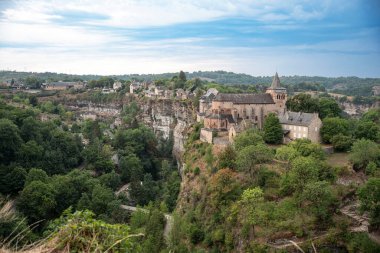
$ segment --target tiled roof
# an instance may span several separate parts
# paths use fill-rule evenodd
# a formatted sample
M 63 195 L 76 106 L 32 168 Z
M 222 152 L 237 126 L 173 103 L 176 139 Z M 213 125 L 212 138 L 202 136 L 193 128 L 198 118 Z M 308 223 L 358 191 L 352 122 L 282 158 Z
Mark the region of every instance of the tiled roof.
M 217 101 L 232 102 L 236 104 L 275 104 L 271 95 L 266 93 L 262 94 L 255 94 L 249 93 L 245 94 L 229 94 L 219 93 L 216 97 L 214 101 Z
M 310 113 L 296 112 L 287 111 L 287 112 L 280 114 L 278 117 L 281 124 L 297 125 L 304 126 L 309 126 L 311 123 L 315 115 L 314 113 Z

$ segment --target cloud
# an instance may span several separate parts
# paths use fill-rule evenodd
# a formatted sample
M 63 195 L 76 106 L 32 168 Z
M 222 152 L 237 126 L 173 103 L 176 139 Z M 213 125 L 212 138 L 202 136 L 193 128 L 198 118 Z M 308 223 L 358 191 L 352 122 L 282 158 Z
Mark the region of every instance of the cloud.
M 181 23 L 208 21 L 228 17 L 241 16 L 250 18 L 264 22 L 278 22 L 286 20 L 294 20 L 298 21 L 314 19 L 323 17 L 329 11 L 331 6 L 336 6 L 343 1 L 319 0 L 312 0 L 307 2 L 299 0 L 280 1 L 266 0 L 254 0 L 250 1 L 244 0 L 221 0 L 217 1 L 209 0 L 197 0 L 193 1 L 179 0 L 148 0 L 144 1 L 134 0 L 125 1 L 117 0 L 93 0 L 71 1 L 64 0 L 50 1 L 32 0 L 30 1 L 20 1 L 12 8 L 8 8 L 2 12 L 3 19 L 12 22 L 42 22 L 59 21 L 65 18 L 65 13 L 88 13 L 87 18 L 81 22 L 85 24 L 106 26 L 136 28 L 162 26 L 171 25 Z M 108 17 L 101 20 L 95 18 L 100 15 Z M 90 19 L 93 13 L 94 18 Z
M 0 58 L 0 69 L 13 69 L 35 71 L 54 71 L 72 73 L 120 74 L 125 73 L 156 73 L 182 70 L 217 70 L 221 69 L 258 75 L 271 74 L 276 69 L 283 70 L 283 74 L 309 74 L 340 75 L 346 73 L 361 75 L 365 74 L 372 75 L 379 73 L 379 63 L 374 60 L 379 58 L 378 28 L 351 27 L 347 20 L 354 20 L 350 14 L 356 13 L 355 4 L 358 0 L 349 1 L 337 0 L 291 0 L 287 1 L 267 0 L 195 0 L 191 1 L 179 0 L 84 0 L 76 1 L 64 0 L 46 1 L 40 0 L 20 1 L 16 0 L 0 7 Z M 337 17 L 343 13 L 343 22 L 336 22 Z

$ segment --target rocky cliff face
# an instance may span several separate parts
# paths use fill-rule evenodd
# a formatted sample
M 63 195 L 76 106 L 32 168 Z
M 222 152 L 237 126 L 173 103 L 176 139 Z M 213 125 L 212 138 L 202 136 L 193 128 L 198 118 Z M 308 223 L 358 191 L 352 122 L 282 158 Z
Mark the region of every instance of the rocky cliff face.
M 196 120 L 196 114 L 192 107 L 191 102 L 165 99 L 160 100 L 143 98 L 139 99 L 135 98 L 134 100 L 138 103 L 140 110 L 139 119 L 146 125 L 152 128 L 157 137 L 166 140 L 173 136 L 173 152 L 180 166 L 182 162 L 182 155 L 185 151 L 184 144 L 186 142 L 188 130 Z M 76 111 L 77 115 L 84 119 L 88 118 L 92 119 L 99 118 L 113 119 L 121 116 L 123 105 L 131 102 L 132 97 L 128 97 L 121 103 L 95 103 L 83 100 L 73 100 L 64 102 L 64 105 L 72 111 Z
M 173 152 L 180 166 L 182 162 L 182 155 L 185 151 L 184 144 L 186 142 L 188 130 L 196 120 L 194 112 L 190 103 L 182 101 L 168 100 L 155 100 L 151 100 L 139 101 L 142 111 L 141 118 L 144 123 L 152 128 L 158 138 L 169 139 L 172 134 L 174 143 L 173 146 Z
M 353 117 L 360 116 L 372 108 L 378 108 L 380 105 L 379 101 L 371 105 L 366 104 L 360 105 L 355 104 L 351 102 L 345 102 L 340 104 L 343 107 L 343 111 L 347 113 L 349 115 Z

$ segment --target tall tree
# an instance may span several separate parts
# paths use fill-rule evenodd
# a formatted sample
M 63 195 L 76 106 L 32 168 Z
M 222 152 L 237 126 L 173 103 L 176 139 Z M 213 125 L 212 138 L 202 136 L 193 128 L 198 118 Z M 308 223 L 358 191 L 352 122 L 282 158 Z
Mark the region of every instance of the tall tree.
M 187 80 L 185 73 L 181 70 L 179 73 L 179 80 L 183 82 L 186 82 Z
M 323 120 L 323 124 L 321 130 L 321 135 L 323 142 L 327 143 L 331 143 L 332 139 L 335 135 L 342 134 L 346 136 L 350 135 L 349 134 L 349 122 L 345 119 L 334 117 L 332 118 L 326 118 Z
M 44 183 L 40 181 L 33 181 L 24 188 L 20 195 L 18 201 L 18 205 L 19 209 L 33 221 L 37 221 L 47 219 L 52 216 L 52 214 L 56 205 L 54 189 L 48 184 Z
M 265 120 L 263 130 L 264 128 L 264 139 L 267 143 L 274 144 L 278 144 L 282 143 L 283 133 L 278 117 L 273 113 L 270 113 L 266 118 Z
M 364 139 L 362 139 L 355 142 L 354 141 L 349 158 L 352 163 L 353 163 L 356 168 L 365 168 L 368 164 L 368 163 L 372 161 L 378 163 L 380 158 L 380 150 L 379 145 L 372 141 Z
M 22 143 L 22 139 L 20 137 L 19 130 L 17 126 L 11 121 L 7 119 L 0 119 L 0 159 L 1 163 L 3 163 L 7 164 L 14 160 L 17 153 Z
M 370 221 L 371 225 L 378 229 L 379 227 L 380 229 L 380 178 L 370 178 L 364 186 L 358 190 L 358 195 L 361 202 L 361 207 L 362 211 L 367 211 L 371 214 L 370 215 L 371 220 Z
M 287 100 L 286 104 L 288 109 L 291 111 L 300 112 L 305 112 L 310 113 L 319 111 L 319 106 L 318 99 L 316 98 L 312 98 L 310 94 L 300 93 Z
M 342 111 L 338 104 L 334 99 L 330 98 L 321 98 L 319 101 L 319 115 L 321 119 L 328 117 L 338 117 L 341 115 Z

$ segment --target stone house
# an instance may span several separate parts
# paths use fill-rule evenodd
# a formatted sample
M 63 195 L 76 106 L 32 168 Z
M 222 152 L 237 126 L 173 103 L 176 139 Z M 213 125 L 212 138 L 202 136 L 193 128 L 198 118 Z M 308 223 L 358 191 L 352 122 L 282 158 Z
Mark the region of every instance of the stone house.
M 122 83 L 119 81 L 117 81 L 113 83 L 113 88 L 114 90 L 118 90 L 122 88 Z
M 136 93 L 137 90 L 143 87 L 141 83 L 139 82 L 133 81 L 132 83 L 131 81 L 130 88 L 130 93 L 132 94 Z
M 317 113 L 307 113 L 297 112 L 285 111 L 278 115 L 280 123 L 284 132 L 284 142 L 286 143 L 296 139 L 305 138 L 309 139 L 313 142 L 320 143 L 320 130 L 322 126 L 322 122 Z
M 380 86 L 373 86 L 372 89 L 372 94 L 375 96 L 380 96 Z
M 78 85 L 78 82 L 68 82 L 58 81 L 60 82 L 56 82 L 44 83 L 42 84 L 41 88 L 45 90 L 64 90 L 72 88 L 74 88 L 75 85 Z

